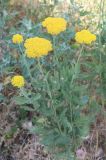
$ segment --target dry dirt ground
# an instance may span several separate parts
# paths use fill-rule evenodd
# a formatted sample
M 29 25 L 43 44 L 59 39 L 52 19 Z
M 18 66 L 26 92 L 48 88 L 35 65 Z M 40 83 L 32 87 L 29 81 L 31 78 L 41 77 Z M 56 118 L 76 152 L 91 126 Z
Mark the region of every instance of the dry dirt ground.
M 16 133 L 10 133 L 11 129 L 12 128 L 16 125 L 17 117 L 19 116 L 18 109 L 13 104 L 13 108 L 12 105 L 8 110 L 6 105 L 0 104 L 0 160 L 50 160 L 50 154 L 48 154 L 44 147 L 44 146 L 39 143 L 39 139 L 37 135 L 34 135 L 30 134 L 26 128 L 31 122 L 24 122 L 21 127 L 17 129 L 18 130 L 14 132 Z

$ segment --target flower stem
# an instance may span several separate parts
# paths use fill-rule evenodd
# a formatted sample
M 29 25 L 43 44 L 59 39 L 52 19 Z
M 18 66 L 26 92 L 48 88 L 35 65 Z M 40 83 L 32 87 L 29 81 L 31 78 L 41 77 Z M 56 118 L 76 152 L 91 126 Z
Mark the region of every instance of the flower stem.
M 33 82 L 33 78 L 32 77 L 29 65 L 26 59 L 25 54 L 24 54 L 22 49 L 20 45 L 19 46 L 20 52 L 21 52 L 24 63 L 25 66 L 28 72 L 31 82 Z
M 53 46 L 54 56 L 54 60 L 58 66 L 58 58 L 56 52 L 56 36 L 53 36 Z
M 74 69 L 74 73 L 73 73 L 70 85 L 73 86 L 74 81 L 76 78 L 78 71 L 77 73 L 79 63 L 83 50 L 83 44 L 79 54 L 77 61 L 76 61 Z M 71 123 L 74 128 L 73 124 L 74 126 L 73 121 L 74 121 L 73 116 L 74 118 L 73 111 L 73 106 L 70 101 L 70 105 L 71 119 Z M 75 148 L 76 139 L 74 130 L 72 129 L 73 145 L 73 151 Z M 72 99 L 72 96 L 71 97 Z M 75 142 L 75 143 L 74 144 L 74 142 Z
M 40 71 L 44 77 L 44 79 L 46 83 L 49 97 L 50 97 L 52 105 L 52 109 L 54 113 L 54 117 L 56 121 L 58 128 L 61 134 L 63 134 L 61 128 L 61 127 L 58 120 L 56 111 L 53 100 L 52 94 L 50 90 L 49 84 L 47 78 L 44 74 L 42 67 L 42 66 L 39 59 L 38 60 L 38 64 Z
M 20 91 L 25 98 L 30 102 L 30 105 L 32 103 L 30 98 L 28 96 L 24 89 L 25 88 L 20 88 Z
M 74 68 L 74 73 L 71 80 L 71 85 L 72 85 L 75 79 L 77 74 L 77 70 L 79 63 L 79 61 L 81 57 L 83 50 L 83 44 L 82 47 L 80 51 L 80 53 L 78 57 L 77 61 Z

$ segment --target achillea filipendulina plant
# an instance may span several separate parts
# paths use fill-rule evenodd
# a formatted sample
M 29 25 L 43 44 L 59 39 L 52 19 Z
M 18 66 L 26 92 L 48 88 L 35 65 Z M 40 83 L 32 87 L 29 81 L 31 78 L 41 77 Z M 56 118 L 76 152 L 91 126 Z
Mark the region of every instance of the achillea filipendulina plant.
M 20 34 L 15 34 L 14 36 L 13 34 L 12 41 L 13 43 L 18 44 L 22 43 L 23 41 L 24 40 L 22 35 Z
M 90 44 L 96 40 L 96 36 L 93 34 L 88 30 L 82 30 L 78 32 L 77 32 L 75 36 L 76 43 L 77 42 L 81 44 Z
M 47 18 L 42 22 L 42 26 L 46 28 L 48 33 L 52 34 L 53 35 L 57 35 L 66 30 L 67 25 L 67 21 L 63 18 L 47 17 L 49 18 Z
M 31 131 L 32 132 L 37 133 L 42 136 L 43 142 L 54 154 L 64 153 L 64 157 L 60 158 L 62 160 L 62 158 L 66 160 L 69 159 L 73 159 L 75 151 L 82 139 L 81 138 L 86 136 L 88 132 L 90 120 L 88 116 L 83 114 L 82 109 L 90 103 L 89 100 L 91 95 L 88 93 L 89 85 L 85 83 L 87 78 L 87 83 L 93 81 L 92 77 L 96 75 L 94 64 L 92 64 L 93 68 L 93 75 L 89 77 L 89 73 L 92 72 L 92 67 L 86 69 L 91 61 L 88 63 L 86 60 L 86 54 L 84 54 L 86 45 L 82 44 L 90 44 L 96 40 L 96 36 L 86 29 L 76 33 L 74 38 L 73 29 L 66 30 L 67 23 L 65 19 L 61 18 L 55 18 L 49 17 L 42 22 L 43 27 L 46 27 L 47 31 L 50 35 L 43 33 L 41 27 L 41 33 L 35 32 L 39 33 L 38 37 L 29 38 L 25 40 L 24 45 L 19 45 L 19 47 L 21 54 L 19 54 L 21 62 L 22 67 L 20 67 L 25 78 L 27 82 L 28 87 L 25 88 L 24 83 L 25 83 L 24 78 L 18 76 L 12 77 L 12 85 L 18 87 L 20 90 L 19 96 L 17 96 L 19 101 L 17 104 L 21 104 L 26 109 L 39 113 L 39 116 L 35 116 L 35 123 Z M 73 48 L 70 45 L 69 41 L 75 39 L 78 46 Z M 35 33 L 32 34 L 32 29 L 29 33 L 29 36 L 31 31 L 31 35 L 35 36 Z M 52 51 L 53 53 L 46 57 L 44 57 Z M 68 34 L 72 35 L 72 38 L 70 35 L 67 39 Z M 41 36 L 46 37 L 48 38 L 40 38 Z M 84 84 L 82 81 L 83 78 Z M 94 112 L 93 115 L 94 118 Z
M 25 43 L 24 44 L 25 49 L 26 47 L 25 53 L 28 58 L 38 58 L 46 55 L 51 51 L 53 50 L 52 45 L 52 43 L 48 40 L 44 38 L 37 37 L 33 37 L 33 38 L 26 39 Z

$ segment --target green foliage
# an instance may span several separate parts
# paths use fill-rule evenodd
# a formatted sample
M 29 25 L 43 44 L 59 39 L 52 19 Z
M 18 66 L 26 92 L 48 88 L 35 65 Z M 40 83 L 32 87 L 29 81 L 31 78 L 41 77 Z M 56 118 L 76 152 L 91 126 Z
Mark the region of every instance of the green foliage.
M 39 61 L 40 61 L 40 67 L 37 59 L 33 60 L 26 59 L 26 62 L 24 63 L 24 59 L 21 58 L 22 54 L 20 53 L 19 63 L 21 59 L 20 66 L 23 74 L 28 82 L 27 87 L 31 89 L 24 88 L 20 90 L 20 95 L 14 97 L 13 100 L 17 104 L 23 109 L 27 111 L 36 111 L 40 114 L 33 121 L 34 126 L 30 131 L 37 134 L 41 135 L 42 143 L 46 145 L 51 152 L 58 156 L 59 156 L 62 151 L 66 157 L 69 156 L 69 151 L 70 149 L 70 154 L 74 156 L 74 152 L 75 150 L 81 142 L 82 138 L 88 135 L 89 131 L 89 127 L 90 123 L 94 121 L 95 117 L 101 106 L 95 103 L 93 103 L 91 95 L 92 91 L 96 84 L 94 82 L 95 77 L 100 75 L 102 71 L 104 74 L 103 66 L 99 61 L 99 56 L 97 56 L 96 47 L 92 50 L 92 54 L 85 46 L 72 49 L 70 42 L 74 35 L 73 28 L 68 29 L 65 33 L 62 33 L 53 40 L 53 37 L 49 35 L 42 32 L 42 28 L 37 28 L 38 24 L 36 27 L 37 35 L 44 37 L 50 39 L 55 47 L 53 53 L 52 53 L 46 57 L 42 57 Z M 83 109 L 88 105 L 88 115 L 83 114 Z M 34 36 L 36 35 L 36 32 L 33 33 L 33 27 L 29 31 L 29 35 Z M 98 107 L 98 111 L 94 114 L 93 110 Z M 88 57 L 94 60 L 88 61 L 87 59 Z M 32 77 L 32 79 L 28 80 L 30 79 L 29 70 Z M 95 91 L 98 91 L 100 86 L 97 87 Z M 24 50 L 23 46 L 20 46 L 22 50 Z M 67 33 L 70 35 L 67 39 Z M 26 68 L 29 67 L 29 69 Z
M 33 127 L 30 131 L 32 133 L 36 133 L 40 135 L 42 143 L 56 156 L 56 160 L 59 158 L 64 160 L 75 159 L 75 151 L 81 143 L 82 139 L 88 135 L 90 127 L 90 123 L 95 121 L 95 116 L 103 109 L 106 102 L 105 100 L 106 92 L 106 59 L 105 32 L 104 27 L 100 35 L 97 35 L 97 39 L 96 43 L 90 46 L 80 45 L 75 43 L 74 38 L 76 32 L 73 24 L 63 33 L 57 36 L 53 37 L 47 33 L 44 32 L 41 23 L 35 24 L 29 19 L 25 17 L 18 25 L 17 30 L 13 26 L 10 30 L 10 34 L 5 38 L 5 42 L 8 42 L 8 44 L 12 50 L 13 54 L 4 53 L 3 62 L 0 61 L 0 68 L 1 74 L 10 72 L 11 76 L 13 74 L 20 73 L 24 76 L 26 80 L 26 84 L 24 88 L 20 89 L 14 97 L 10 100 L 20 107 L 20 117 L 22 120 L 26 118 L 28 112 L 38 113 L 40 115 L 32 117 Z M 38 59 L 30 59 L 26 58 L 23 54 L 25 50 L 23 45 L 15 45 L 11 43 L 11 36 L 17 32 L 23 34 L 24 38 L 32 37 L 37 36 L 49 39 L 53 44 L 54 51 L 45 57 L 40 58 L 38 64 Z M 3 11 L 4 19 L 1 16 L 0 26 L 5 27 L 5 21 L 9 21 L 6 18 L 6 11 Z M 6 134 L 6 138 L 11 138 L 15 131 L 13 127 L 13 130 Z M 89 12 L 82 11 L 80 16 L 85 16 Z M 4 101 L 4 96 L 0 93 L 0 102 Z M 16 52 L 17 58 L 12 55 Z M 83 111 L 87 109 L 87 114 Z M 45 13 L 47 16 L 50 11 L 49 9 L 48 13 Z M 16 122 L 20 124 L 20 122 Z

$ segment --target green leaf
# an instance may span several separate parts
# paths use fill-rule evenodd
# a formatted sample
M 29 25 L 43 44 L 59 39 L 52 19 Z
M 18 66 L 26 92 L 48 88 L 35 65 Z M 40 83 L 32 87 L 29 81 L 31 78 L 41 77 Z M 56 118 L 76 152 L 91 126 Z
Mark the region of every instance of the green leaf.
M 41 94 L 37 93 L 39 94 L 35 94 L 33 95 L 32 93 L 31 98 L 31 100 L 33 104 L 37 102 L 35 101 L 37 101 L 41 98 Z
M 30 102 L 27 98 L 18 96 L 14 97 L 13 99 L 17 105 L 19 105 L 30 104 Z
M 28 106 L 20 106 L 20 108 L 24 109 L 26 111 L 32 111 L 32 112 L 36 110 Z
M 61 135 L 57 137 L 55 141 L 56 143 L 57 144 L 62 146 L 67 145 L 70 143 L 70 137 L 66 136 L 68 135 L 62 135 L 64 136 Z

